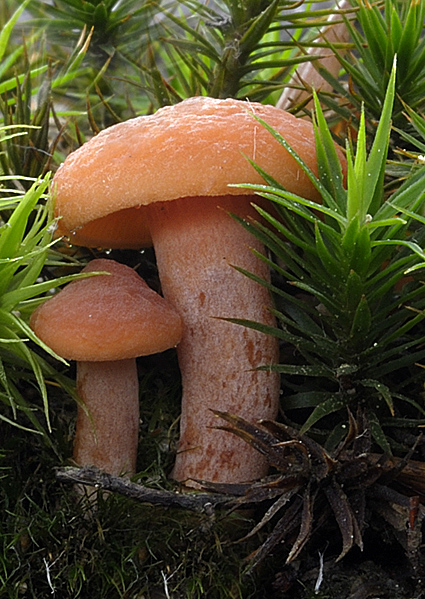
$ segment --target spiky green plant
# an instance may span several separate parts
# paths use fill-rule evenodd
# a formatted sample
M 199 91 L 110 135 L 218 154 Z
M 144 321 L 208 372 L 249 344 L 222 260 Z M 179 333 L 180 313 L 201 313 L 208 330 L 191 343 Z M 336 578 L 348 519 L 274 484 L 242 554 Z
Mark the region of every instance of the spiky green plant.
M 5 101 L 0 101 L 0 110 L 3 114 L 3 120 L 7 128 L 18 133 L 18 135 L 9 135 L 0 139 L 0 167 L 2 172 L 6 174 L 22 175 L 30 181 L 47 173 L 53 147 L 49 147 L 50 89 L 50 81 L 47 74 L 45 84 L 40 87 L 37 105 L 32 115 L 30 105 L 27 99 L 32 97 L 32 84 L 29 64 L 26 70 L 27 75 L 22 82 L 16 82 L 16 94 L 12 105 L 7 101 L 11 93 L 4 92 Z M 25 179 L 21 179 L 21 185 L 25 186 Z M 12 128 L 16 122 L 16 129 Z
M 0 292 L 0 335 L 2 402 L 11 409 L 16 420 L 18 406 L 25 409 L 27 405 L 19 389 L 19 380 L 26 365 L 30 365 L 42 394 L 44 404 L 47 416 L 47 402 L 46 387 L 40 365 L 34 354 L 27 345 L 27 339 L 35 338 L 22 316 L 25 301 L 37 294 L 36 282 L 44 265 L 51 238 L 47 231 L 46 222 L 48 216 L 46 207 L 42 207 L 34 221 L 32 227 L 27 231 L 28 222 L 36 205 L 46 192 L 48 180 L 35 185 L 18 201 L 18 205 L 7 222 L 2 222 L 0 230 L 0 271 L 1 275 Z M 34 425 L 36 419 L 32 416 L 31 411 L 26 411 Z M 2 413 L 0 419 L 11 421 Z
M 11 215 L 0 220 L 0 398 L 3 407 L 0 412 L 0 419 L 9 423 L 25 427 L 31 424 L 34 430 L 44 434 L 50 427 L 46 379 L 59 378 L 66 389 L 70 392 L 70 385 L 35 351 L 30 342 L 39 346 L 58 359 L 34 334 L 28 324 L 29 317 L 34 307 L 44 300 L 51 290 L 74 279 L 77 275 L 72 274 L 60 277 L 42 275 L 44 268 L 62 267 L 73 263 L 54 251 L 52 236 L 54 221 L 51 202 L 48 198 L 50 176 L 32 183 L 27 192 L 17 196 L 16 189 L 11 189 L 11 196 L 0 199 L 0 213 Z M 45 424 L 25 396 L 25 388 L 37 387 L 41 397 L 45 420 Z M 0 184 L 7 184 L 9 177 L 0 175 Z M 4 133 L 0 128 L 0 136 Z
M 341 116 L 343 121 L 350 122 L 356 126 L 363 104 L 372 131 L 380 117 L 391 72 L 394 56 L 398 56 L 398 68 L 395 86 L 396 96 L 394 101 L 392 118 L 395 125 L 405 127 L 403 112 L 405 104 L 416 110 L 424 110 L 425 40 L 424 30 L 425 6 L 421 0 L 407 2 L 396 0 L 385 0 L 381 2 L 371 2 L 360 0 L 350 0 L 356 15 L 354 20 L 345 15 L 341 15 L 350 33 L 352 47 L 350 51 L 343 54 L 337 52 L 333 45 L 329 43 L 329 48 L 335 52 L 349 80 L 349 86 L 343 80 L 330 76 L 325 69 L 320 69 L 321 74 L 333 85 L 336 95 L 324 94 L 321 98 L 323 102 Z
M 416 426 L 424 422 L 425 412 L 421 399 L 425 333 L 424 325 L 425 289 L 420 279 L 406 280 L 406 274 L 424 265 L 425 228 L 417 224 L 424 200 L 425 169 L 418 170 L 386 198 L 384 183 L 396 74 L 393 67 L 380 121 L 371 151 L 367 154 L 364 112 L 361 117 L 356 150 L 347 145 L 347 171 L 345 188 L 340 164 L 335 151 L 330 133 L 316 97 L 315 131 L 320 175 L 315 177 L 282 137 L 270 131 L 293 155 L 321 193 L 323 200 L 321 205 L 289 193 L 262 172 L 268 185 L 252 188 L 261 195 L 272 201 L 281 218 L 277 219 L 262 209 L 256 208 L 270 226 L 256 224 L 256 232 L 277 258 L 270 262 L 279 282 L 270 287 L 276 295 L 276 314 L 280 327 L 267 331 L 283 340 L 283 362 L 275 368 L 287 379 L 283 408 L 292 414 L 301 413 L 301 431 L 306 432 L 317 424 L 326 445 L 333 446 L 346 425 L 346 410 L 360 407 L 366 411 L 375 442 L 385 451 L 391 452 L 396 443 L 388 433 L 389 428 Z
M 46 174 L 55 144 L 50 131 L 52 88 L 66 86 L 68 81 L 78 74 L 84 52 L 80 53 L 52 83 L 52 76 L 38 33 L 29 36 L 26 44 L 18 43 L 15 32 L 20 17 L 29 4 L 27 0 L 18 5 L 15 11 L 5 15 L 0 37 L 0 111 L 3 115 L 3 122 L 0 126 L 0 394 L 1 402 L 0 419 L 19 426 L 28 427 L 44 435 L 50 429 L 46 378 L 53 380 L 59 374 L 34 349 L 34 344 L 41 345 L 27 324 L 31 310 L 50 290 L 73 277 L 55 277 L 50 268 L 72 263 L 54 251 L 52 239 L 53 213 L 51 200 L 49 196 L 50 175 Z M 37 388 L 41 401 L 32 404 L 29 391 Z M 63 386 L 69 390 L 69 382 L 62 377 Z M 30 64 L 29 50 L 34 64 Z
M 54 91 L 60 95 L 60 102 L 67 112 L 86 109 L 92 131 L 96 132 L 109 125 L 149 109 L 150 97 L 143 88 L 140 75 L 148 66 L 151 46 L 158 36 L 158 20 L 163 19 L 162 11 L 176 4 L 175 0 L 146 1 L 141 3 L 136 0 L 96 0 L 90 3 L 83 0 L 60 0 L 53 4 L 49 2 L 30 2 L 28 9 L 33 17 L 26 23 L 25 32 L 42 29 L 48 55 L 52 58 L 53 82 L 76 60 L 81 64 L 80 71 L 68 80 L 68 86 L 58 86 Z
M 161 12 L 164 0 L 158 2 L 146 1 L 141 3 L 136 0 L 125 0 L 121 2 L 114 0 L 95 0 L 88 2 L 81 0 L 58 0 L 53 4 L 43 0 L 29 5 L 28 9 L 36 16 L 33 25 L 47 28 L 51 40 L 73 48 L 83 31 L 92 32 L 90 54 L 101 63 L 106 59 L 126 47 L 129 54 L 148 36 L 148 30 L 156 25 L 152 20 L 153 16 Z M 168 0 L 167 6 L 172 5 L 173 1 Z
M 81 142 L 87 129 L 87 96 L 100 76 L 94 67 L 84 63 L 88 48 L 88 35 L 82 37 L 71 50 L 63 52 L 52 49 L 46 41 L 43 28 L 32 30 L 25 21 L 21 24 L 19 19 L 24 9 L 28 9 L 32 0 L 27 0 L 19 5 L 13 14 L 7 15 L 0 34 L 0 114 L 2 118 L 2 126 L 18 135 L 0 136 L 0 173 L 7 175 L 23 175 L 31 180 L 47 173 L 54 163 L 63 160 L 62 152 L 53 158 L 55 151 Z M 15 181 L 15 186 L 19 191 L 26 185 L 24 177 L 19 184 Z M 74 127 L 67 126 L 70 119 L 80 122 Z M 77 94 L 75 87 L 81 89 Z
M 307 54 L 303 56 L 298 53 L 299 39 L 305 29 L 315 28 L 325 21 L 332 9 L 308 6 L 304 11 L 295 10 L 298 6 L 287 0 L 266 0 L 243 2 L 231 0 L 220 0 L 211 6 L 207 3 L 190 0 L 184 0 L 181 13 L 165 11 L 166 18 L 161 23 L 162 33 L 156 45 L 150 68 L 145 71 L 147 84 L 155 95 L 157 104 L 174 103 L 180 99 L 195 95 L 207 95 L 220 98 L 234 97 L 259 101 L 276 99 L 294 65 L 311 59 Z

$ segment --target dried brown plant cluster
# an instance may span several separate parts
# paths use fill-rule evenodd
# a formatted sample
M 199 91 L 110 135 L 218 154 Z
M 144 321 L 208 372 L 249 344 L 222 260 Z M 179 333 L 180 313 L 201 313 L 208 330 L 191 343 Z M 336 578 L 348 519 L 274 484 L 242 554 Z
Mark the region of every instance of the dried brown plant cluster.
M 238 417 L 227 413 L 215 412 L 229 424 L 220 427 L 242 438 L 262 453 L 277 472 L 265 480 L 251 485 L 208 485 L 208 489 L 240 496 L 240 505 L 258 503 L 270 504 L 262 519 L 250 532 L 250 536 L 255 534 L 268 523 L 274 523 L 266 539 L 250 558 L 250 569 L 254 569 L 273 552 L 278 545 L 284 543 L 287 550 L 286 563 L 294 562 L 315 533 L 333 518 L 341 534 L 342 546 L 336 561 L 341 560 L 355 545 L 363 551 L 363 533 L 378 514 L 388 523 L 403 546 L 414 568 L 419 567 L 419 551 L 421 543 L 421 528 L 425 514 L 425 509 L 422 502 L 425 492 L 425 464 L 410 459 L 410 454 L 403 459 L 371 452 L 371 436 L 366 416 L 360 411 L 355 417 L 349 411 L 349 424 L 346 436 L 334 451 L 328 452 L 317 442 L 290 426 L 282 423 L 266 421 L 253 425 Z

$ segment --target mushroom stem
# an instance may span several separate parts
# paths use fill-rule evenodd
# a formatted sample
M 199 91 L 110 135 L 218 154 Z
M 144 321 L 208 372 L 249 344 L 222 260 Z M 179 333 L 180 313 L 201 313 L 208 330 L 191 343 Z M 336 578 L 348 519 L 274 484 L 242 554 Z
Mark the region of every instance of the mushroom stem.
M 95 465 L 99 468 L 115 475 L 125 474 L 130 475 L 135 474 L 138 436 L 139 411 L 138 382 L 136 360 L 132 358 L 118 361 L 95 362 L 77 361 L 77 390 L 83 405 L 78 405 L 78 411 L 74 449 L 74 459 L 81 466 Z
M 226 212 L 231 212 L 244 217 L 257 214 L 250 204 L 253 198 L 249 196 L 221 196 L 223 197 L 185 198 L 170 202 L 162 202 L 149 206 L 149 222 L 164 296 L 181 314 L 184 324 L 183 338 L 177 349 L 182 379 L 183 391 L 179 446 L 173 476 L 176 480 L 199 479 L 217 482 L 238 482 L 259 479 L 267 473 L 267 461 L 248 444 L 228 432 L 214 429 L 218 424 L 211 408 L 236 414 L 251 422 L 276 417 L 279 397 L 279 377 L 275 372 L 254 370 L 259 366 L 276 363 L 278 356 L 277 338 L 221 319 L 226 318 L 243 318 L 270 325 L 274 324 L 271 298 L 267 288 L 234 269 L 232 265 L 240 267 L 264 279 L 269 280 L 269 267 L 253 253 L 252 248 L 264 253 L 263 245 Z

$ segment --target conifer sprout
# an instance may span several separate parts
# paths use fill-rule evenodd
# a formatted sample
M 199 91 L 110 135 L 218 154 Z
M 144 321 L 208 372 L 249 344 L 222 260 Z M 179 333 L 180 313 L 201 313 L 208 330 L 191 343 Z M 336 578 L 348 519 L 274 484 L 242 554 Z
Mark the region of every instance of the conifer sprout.
M 95 466 L 111 474 L 132 476 L 136 471 L 136 462 L 139 426 L 139 389 L 136 362 L 136 357 L 161 352 L 174 346 L 180 341 L 182 330 L 181 318 L 170 304 L 149 287 L 132 268 L 111 260 L 97 259 L 90 262 L 81 272 L 103 273 L 73 281 L 60 292 L 37 308 L 32 315 L 30 323 L 37 336 L 60 356 L 66 359 L 77 361 L 77 390 L 81 401 L 79 405 L 74 446 L 74 460 L 81 466 Z
M 257 368 L 278 363 L 278 342 L 274 336 L 227 319 L 247 319 L 267 327 L 275 324 L 269 290 L 257 280 L 269 281 L 269 267 L 261 257 L 265 251 L 261 242 L 229 213 L 246 220 L 258 216 L 252 204 L 263 202 L 250 189 L 228 185 L 265 183 L 248 159 L 257 164 L 288 189 L 313 200 L 321 201 L 318 193 L 303 170 L 289 153 L 255 117 L 259 117 L 284 136 L 313 171 L 317 173 L 313 126 L 275 107 L 230 99 L 222 100 L 195 96 L 176 105 L 162 108 L 153 115 L 135 118 L 106 129 L 69 156 L 55 175 L 56 212 L 60 217 L 58 234 L 67 236 L 71 243 L 99 247 L 139 248 L 153 242 L 164 297 L 174 306 L 183 318 L 184 328 L 182 340 L 177 349 L 183 389 L 180 437 L 173 477 L 195 487 L 196 481 L 233 482 L 257 480 L 267 473 L 267 461 L 243 441 L 217 428 L 217 420 L 212 410 L 228 411 L 253 422 L 276 418 L 279 401 L 279 377 L 275 371 Z M 243 269 L 254 275 L 256 280 L 237 270 Z

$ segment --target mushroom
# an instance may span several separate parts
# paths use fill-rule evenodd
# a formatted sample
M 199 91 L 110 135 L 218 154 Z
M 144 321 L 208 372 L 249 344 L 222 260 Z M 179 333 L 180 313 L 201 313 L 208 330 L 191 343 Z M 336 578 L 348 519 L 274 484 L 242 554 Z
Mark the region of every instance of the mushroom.
M 230 99 L 222 100 L 205 97 L 195 97 L 157 111 L 154 115 L 138 117 L 106 129 L 68 156 L 53 178 L 59 234 L 66 236 L 74 244 L 105 247 L 138 248 L 153 242 L 163 293 L 183 317 L 184 331 L 178 352 L 183 388 L 180 440 L 173 475 L 176 480 L 200 479 L 217 482 L 253 481 L 267 474 L 267 461 L 239 438 L 217 429 L 213 409 L 234 413 L 251 422 L 277 417 L 279 399 L 279 376 L 274 372 L 257 368 L 278 362 L 277 338 L 224 319 L 248 319 L 267 325 L 274 325 L 271 297 L 266 287 L 238 271 L 234 266 L 247 270 L 260 279 L 269 280 L 269 266 L 258 256 L 264 253 L 263 245 L 228 213 L 247 219 L 257 214 L 251 204 L 260 201 L 249 189 L 229 187 L 230 184 L 265 183 L 250 163 L 248 157 L 291 191 L 319 201 L 319 195 L 304 172 L 290 155 L 254 117 L 258 116 L 283 135 L 313 171 L 317 171 L 313 125 L 273 107 Z
M 163 298 L 153 291 L 132 268 L 111 260 L 97 259 L 90 262 L 82 271 L 86 273 L 98 271 L 105 273 L 73 281 L 59 293 L 38 307 L 31 316 L 30 324 L 35 333 L 46 345 L 63 358 L 77 361 L 77 389 L 81 402 L 78 408 L 74 453 L 75 460 L 80 466 L 93 465 L 112 474 L 135 474 L 139 421 L 139 401 L 136 357 L 161 352 L 176 345 L 180 340 L 182 332 L 182 321 L 175 309 Z

